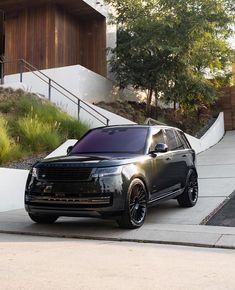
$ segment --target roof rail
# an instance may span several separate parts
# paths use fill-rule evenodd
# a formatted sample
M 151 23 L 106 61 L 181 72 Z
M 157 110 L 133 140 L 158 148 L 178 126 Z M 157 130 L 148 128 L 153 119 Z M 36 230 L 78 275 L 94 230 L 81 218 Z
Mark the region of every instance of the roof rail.
M 157 120 L 151 118 L 147 118 L 144 123 L 147 125 L 154 126 L 155 125 L 159 125 L 166 126 L 168 125 Z

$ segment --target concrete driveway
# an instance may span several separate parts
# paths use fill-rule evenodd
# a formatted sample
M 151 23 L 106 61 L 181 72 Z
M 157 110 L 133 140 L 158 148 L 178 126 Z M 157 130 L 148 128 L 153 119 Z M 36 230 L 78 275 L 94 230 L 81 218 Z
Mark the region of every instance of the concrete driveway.
M 43 225 L 33 224 L 23 210 L 12 211 L 4 213 L 0 213 L 0 232 L 5 233 L 15 233 L 63 237 L 96 239 L 111 240 L 136 241 L 179 244 L 196 245 L 214 247 L 222 247 L 235 248 L 235 228 L 215 227 L 201 225 L 202 221 L 205 219 L 225 201 L 235 189 L 235 132 L 228 132 L 222 141 L 212 148 L 203 153 L 198 156 L 198 166 L 200 195 L 198 203 L 194 208 L 183 209 L 179 207 L 176 200 L 169 201 L 150 209 L 148 215 L 145 225 L 140 229 L 130 231 L 119 229 L 114 221 L 110 221 L 86 218 L 60 218 L 56 224 L 52 225 Z

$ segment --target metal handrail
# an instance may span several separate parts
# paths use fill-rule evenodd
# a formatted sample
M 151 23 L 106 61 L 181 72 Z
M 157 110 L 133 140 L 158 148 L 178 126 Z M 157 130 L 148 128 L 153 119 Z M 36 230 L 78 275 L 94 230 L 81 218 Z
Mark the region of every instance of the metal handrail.
M 72 102 L 78 106 L 78 117 L 79 119 L 79 115 L 80 109 L 82 109 L 104 125 L 108 126 L 110 121 L 108 118 L 99 112 L 91 106 L 79 98 L 74 94 L 58 83 L 42 72 L 24 59 L 16 59 L 18 60 L 0 61 L 1 67 L 1 84 L 5 83 L 4 82 L 4 71 L 3 67 L 5 64 L 12 63 L 19 63 L 20 67 L 20 81 L 22 84 L 23 80 L 23 76 L 24 70 L 28 70 L 27 71 L 32 73 L 37 77 L 47 84 L 48 84 L 48 98 L 50 102 L 51 100 L 51 91 L 52 87 L 54 89 Z M 83 107 L 85 106 L 91 110 L 93 112 L 91 112 L 87 109 Z M 72 97 L 77 100 L 76 101 L 71 98 Z M 99 117 L 95 116 L 96 113 Z M 101 120 L 102 117 L 105 120 Z

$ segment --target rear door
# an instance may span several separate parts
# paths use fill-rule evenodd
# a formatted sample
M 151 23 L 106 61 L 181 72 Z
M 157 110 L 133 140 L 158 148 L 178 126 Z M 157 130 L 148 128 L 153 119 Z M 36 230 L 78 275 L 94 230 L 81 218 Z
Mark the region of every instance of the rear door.
M 169 148 L 169 151 L 172 153 L 172 157 L 171 162 L 168 167 L 168 171 L 170 182 L 174 191 L 179 189 L 183 187 L 185 179 L 187 175 L 188 167 L 187 162 L 187 158 L 188 150 L 184 147 L 186 146 L 177 131 L 178 130 L 172 129 L 166 129 L 165 131 L 167 140 L 167 144 Z
M 171 152 L 171 159 L 169 163 L 168 164 L 167 170 L 167 174 L 171 191 L 176 191 L 182 187 L 182 178 L 185 167 L 185 164 L 183 160 L 184 151 L 184 147 L 182 143 L 181 143 L 175 130 L 173 129 L 166 129 L 165 131 L 167 140 L 167 144 L 170 152 Z
M 181 150 L 181 154 L 183 165 L 182 164 L 181 178 L 181 182 L 183 183 L 183 187 L 184 186 L 188 173 L 189 169 L 193 167 L 194 169 L 195 165 L 195 161 L 196 157 L 195 153 L 183 132 L 179 130 L 176 130 L 176 134 L 177 134 L 179 140 L 184 148 L 184 150 Z

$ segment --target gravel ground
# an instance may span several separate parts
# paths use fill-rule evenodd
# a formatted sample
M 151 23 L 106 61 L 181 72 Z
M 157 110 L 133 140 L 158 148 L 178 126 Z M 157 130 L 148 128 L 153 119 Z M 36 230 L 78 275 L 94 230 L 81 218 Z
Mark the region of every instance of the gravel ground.
M 33 164 L 40 160 L 41 160 L 47 156 L 48 154 L 43 153 L 45 154 L 40 154 L 36 156 L 31 157 L 26 159 L 16 161 L 6 165 L 5 165 L 1 167 L 8 168 L 20 169 L 29 170 L 32 166 Z

